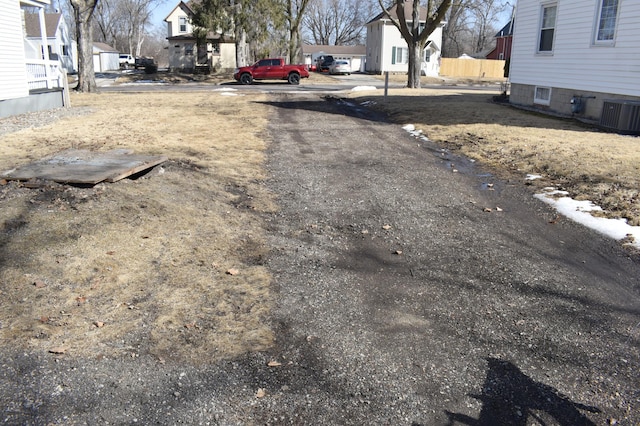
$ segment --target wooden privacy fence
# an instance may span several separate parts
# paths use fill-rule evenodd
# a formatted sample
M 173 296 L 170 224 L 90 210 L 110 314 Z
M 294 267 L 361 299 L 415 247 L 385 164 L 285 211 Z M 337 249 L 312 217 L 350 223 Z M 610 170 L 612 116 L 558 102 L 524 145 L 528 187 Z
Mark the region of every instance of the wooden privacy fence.
M 504 78 L 505 60 L 470 59 L 448 58 L 442 58 L 440 66 L 440 76 L 449 77 L 491 78 Z

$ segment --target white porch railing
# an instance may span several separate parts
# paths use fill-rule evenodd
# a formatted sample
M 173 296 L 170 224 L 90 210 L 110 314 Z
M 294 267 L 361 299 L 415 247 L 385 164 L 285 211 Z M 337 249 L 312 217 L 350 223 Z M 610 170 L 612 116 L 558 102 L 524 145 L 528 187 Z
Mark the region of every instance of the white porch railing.
M 60 65 L 58 61 L 49 61 L 34 59 L 27 59 L 26 63 L 28 79 L 28 84 L 29 90 L 60 88 L 64 87 L 63 83 L 64 74 L 61 70 Z

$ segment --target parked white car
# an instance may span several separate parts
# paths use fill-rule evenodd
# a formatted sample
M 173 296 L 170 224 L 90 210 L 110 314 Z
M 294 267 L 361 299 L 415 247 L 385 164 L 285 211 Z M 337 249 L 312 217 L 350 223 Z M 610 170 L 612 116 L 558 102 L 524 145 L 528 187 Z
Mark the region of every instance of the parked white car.
M 336 60 L 338 61 L 335 61 L 330 65 L 329 70 L 330 74 L 343 74 L 350 75 L 351 71 L 350 64 L 346 61 Z

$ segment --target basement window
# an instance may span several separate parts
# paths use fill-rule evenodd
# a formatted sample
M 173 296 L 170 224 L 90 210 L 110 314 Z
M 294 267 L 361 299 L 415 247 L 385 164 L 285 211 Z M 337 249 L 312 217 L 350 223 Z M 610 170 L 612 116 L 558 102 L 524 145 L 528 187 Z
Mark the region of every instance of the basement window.
M 550 105 L 551 95 L 551 88 L 547 87 L 535 86 L 534 102 L 535 104 L 546 105 Z

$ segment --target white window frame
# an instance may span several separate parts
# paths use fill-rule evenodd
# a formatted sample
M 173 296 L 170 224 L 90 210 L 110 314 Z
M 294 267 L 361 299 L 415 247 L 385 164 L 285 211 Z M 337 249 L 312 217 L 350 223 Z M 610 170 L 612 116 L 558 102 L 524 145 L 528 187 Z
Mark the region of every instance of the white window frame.
M 178 19 L 179 32 L 182 33 L 186 33 L 187 31 L 188 22 L 187 17 L 183 16 L 180 16 Z
M 407 64 L 408 62 L 408 48 L 404 47 L 396 47 L 396 58 L 395 63 L 398 64 Z
M 550 105 L 552 93 L 552 88 L 545 86 L 535 86 L 534 91 L 534 104 L 545 105 Z M 542 97 L 539 95 L 546 93 L 547 95 L 546 97 Z
M 617 29 L 617 25 L 619 20 L 620 0 L 598 0 L 598 8 L 596 14 L 596 20 L 594 24 L 594 36 L 593 41 L 594 45 L 605 46 L 610 46 L 615 44 L 615 41 Z M 604 29 L 602 24 L 610 21 L 604 21 L 603 20 L 603 13 L 611 12 L 611 10 L 607 10 L 604 8 L 610 9 L 612 6 L 615 7 L 614 13 L 604 17 L 605 20 L 608 18 L 613 20 L 613 26 L 610 39 L 604 39 L 600 38 Z M 605 2 L 614 2 L 614 5 L 606 5 Z
M 558 6 L 557 1 L 552 3 L 542 3 L 540 10 L 540 18 L 536 51 L 539 54 L 552 54 L 554 49 L 555 41 L 555 37 L 557 28 Z M 551 45 L 549 50 L 541 50 L 542 37 L 543 31 L 549 31 L 549 30 L 553 31 L 551 39 Z M 553 26 L 545 26 L 545 10 L 550 9 L 555 7 L 555 14 L 554 19 Z
M 408 48 L 400 46 L 392 46 L 392 52 L 391 65 L 404 64 L 408 64 Z

